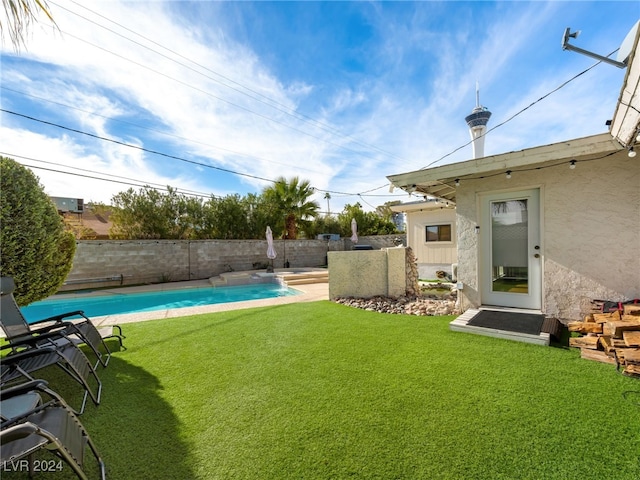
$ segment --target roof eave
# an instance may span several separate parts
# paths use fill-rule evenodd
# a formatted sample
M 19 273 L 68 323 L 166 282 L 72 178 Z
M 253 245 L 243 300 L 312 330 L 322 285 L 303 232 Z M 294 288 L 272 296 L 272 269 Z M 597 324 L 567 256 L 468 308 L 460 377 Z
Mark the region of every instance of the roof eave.
M 628 65 L 610 128 L 611 135 L 619 141 L 624 146 L 628 148 L 634 145 L 640 128 L 640 96 L 637 94 L 640 89 L 640 55 L 638 55 L 640 47 L 640 29 L 638 29 L 631 52 L 628 59 Z
M 488 176 L 509 170 L 515 171 L 554 162 L 569 161 L 574 159 L 579 161 L 618 151 L 624 148 L 608 133 L 596 135 L 522 150 L 498 155 L 490 156 L 442 166 L 387 176 L 391 183 L 397 187 L 438 197 L 442 199 L 455 202 L 455 180 L 464 178 L 472 175 L 476 177 Z
M 428 200 L 430 201 L 420 201 L 403 203 L 391 206 L 390 207 L 391 211 L 396 212 L 406 212 L 404 213 L 419 211 L 423 211 L 440 210 L 444 208 L 454 208 L 455 204 L 454 202 L 443 200 L 445 201 Z

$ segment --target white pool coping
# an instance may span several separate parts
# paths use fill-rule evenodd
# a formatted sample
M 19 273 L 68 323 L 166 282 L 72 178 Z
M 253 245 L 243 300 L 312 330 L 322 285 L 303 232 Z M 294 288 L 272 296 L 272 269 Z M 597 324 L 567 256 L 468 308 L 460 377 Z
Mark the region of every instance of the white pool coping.
M 200 314 L 226 311 L 303 302 L 309 302 L 329 299 L 328 283 L 313 283 L 292 286 L 288 287 L 301 293 L 289 296 L 206 305 L 126 314 L 118 314 L 95 317 L 90 318 L 97 327 L 178 317 Z M 177 282 L 130 287 L 122 287 L 78 294 L 65 294 L 72 298 L 118 294 L 149 292 L 158 292 L 166 290 L 174 290 L 184 288 L 212 287 L 208 280 L 195 280 L 197 281 Z

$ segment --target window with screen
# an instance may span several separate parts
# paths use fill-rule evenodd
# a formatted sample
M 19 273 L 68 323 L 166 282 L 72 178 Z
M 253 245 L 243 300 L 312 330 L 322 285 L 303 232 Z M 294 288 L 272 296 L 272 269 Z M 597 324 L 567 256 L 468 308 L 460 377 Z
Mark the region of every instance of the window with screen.
M 441 225 L 429 225 L 425 227 L 426 231 L 426 242 L 448 242 L 452 240 L 451 235 L 452 231 L 451 224 L 445 224 Z

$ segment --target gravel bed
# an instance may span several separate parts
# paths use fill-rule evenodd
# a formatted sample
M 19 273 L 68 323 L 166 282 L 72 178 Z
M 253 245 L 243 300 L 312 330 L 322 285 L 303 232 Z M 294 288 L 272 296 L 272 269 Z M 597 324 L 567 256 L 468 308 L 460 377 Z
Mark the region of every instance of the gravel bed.
M 342 297 L 335 299 L 335 302 L 344 305 L 369 311 L 375 311 L 380 313 L 403 314 L 422 316 L 430 316 L 455 315 L 461 313 L 456 310 L 456 296 L 454 291 L 452 293 L 443 297 L 407 296 L 403 296 L 395 298 L 391 297 L 378 296 L 367 298 Z

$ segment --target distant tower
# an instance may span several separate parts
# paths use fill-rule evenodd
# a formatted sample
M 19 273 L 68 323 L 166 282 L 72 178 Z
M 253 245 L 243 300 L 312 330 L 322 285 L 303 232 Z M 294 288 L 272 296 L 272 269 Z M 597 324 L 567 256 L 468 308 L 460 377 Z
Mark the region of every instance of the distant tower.
M 469 127 L 473 148 L 473 158 L 479 158 L 484 157 L 484 136 L 486 132 L 486 126 L 492 113 L 487 108 L 480 105 L 479 98 L 479 87 L 476 83 L 476 106 L 472 111 L 465 119 Z

